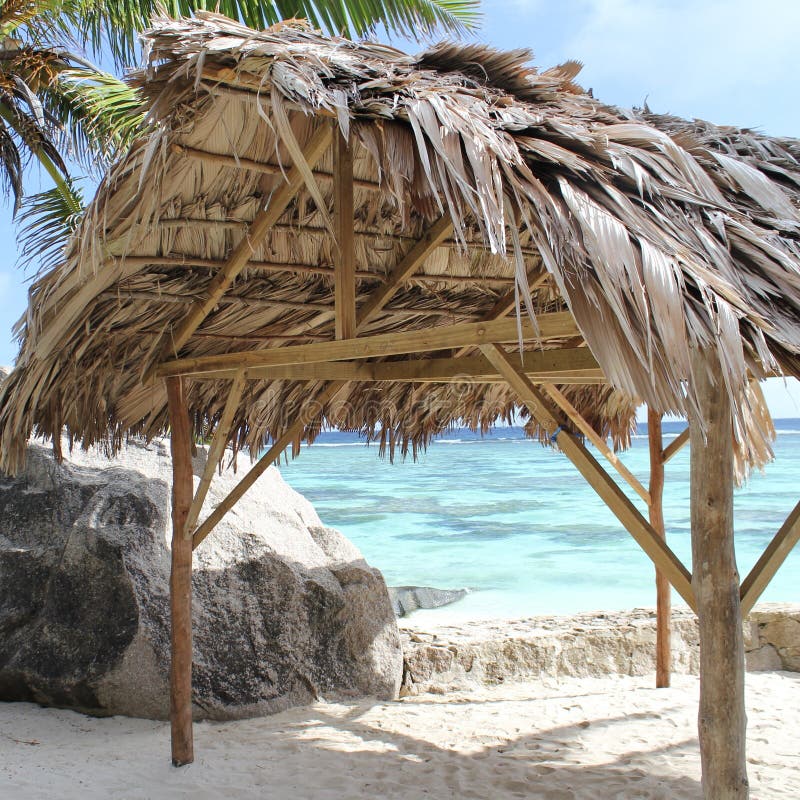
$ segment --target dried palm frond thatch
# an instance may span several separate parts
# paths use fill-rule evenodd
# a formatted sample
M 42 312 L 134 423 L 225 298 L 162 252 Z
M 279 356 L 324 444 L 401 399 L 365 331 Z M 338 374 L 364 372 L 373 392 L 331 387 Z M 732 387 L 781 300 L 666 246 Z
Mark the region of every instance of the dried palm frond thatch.
M 0 391 L 0 468 L 16 470 L 32 430 L 51 437 L 64 425 L 84 443 L 106 441 L 112 449 L 128 434 L 154 435 L 167 427 L 165 390 L 158 382 L 142 384 L 142 376 L 163 350 L 195 301 L 202 298 L 216 270 L 246 234 L 248 224 L 270 200 L 292 164 L 300 167 L 306 183 L 262 243 L 255 243 L 249 264 L 188 342 L 169 355 L 199 356 L 333 339 L 333 266 L 338 250 L 331 232 L 332 154 L 328 151 L 312 169 L 302 160 L 303 147 L 321 126 L 334 125 L 354 142 L 356 294 L 361 305 L 432 222 L 446 214 L 454 231 L 359 334 L 390 333 L 485 319 L 502 299 L 516 296 L 523 314 L 569 309 L 582 335 L 572 340 L 547 340 L 545 348 L 589 347 L 608 383 L 572 386 L 567 395 L 600 432 L 627 443 L 637 401 L 663 412 L 696 413 L 689 363 L 692 347 L 714 353 L 734 404 L 741 457 L 746 463 L 761 464 L 769 455 L 770 423 L 751 381 L 773 374 L 800 374 L 800 142 L 617 108 L 596 101 L 576 84 L 577 63 L 541 71 L 530 65 L 527 51 L 500 52 L 481 45 L 441 44 L 414 58 L 388 46 L 327 37 L 296 23 L 257 33 L 214 13 L 188 20 L 159 20 L 145 38 L 146 66 L 130 78 L 146 99 L 148 130 L 104 179 L 61 265 L 32 286 L 29 311 L 16 329 L 23 343 L 17 369 Z M 516 401 L 504 383 L 351 383 L 323 420 L 381 438 L 386 447 L 413 451 L 459 419 L 480 430 L 513 413 Z M 256 451 L 281 432 L 325 384 L 286 379 L 250 381 L 235 414 L 230 443 Z M 223 411 L 229 381 L 192 381 L 187 392 L 197 434 L 213 428 Z M 317 419 L 304 433 L 312 438 L 322 421 Z

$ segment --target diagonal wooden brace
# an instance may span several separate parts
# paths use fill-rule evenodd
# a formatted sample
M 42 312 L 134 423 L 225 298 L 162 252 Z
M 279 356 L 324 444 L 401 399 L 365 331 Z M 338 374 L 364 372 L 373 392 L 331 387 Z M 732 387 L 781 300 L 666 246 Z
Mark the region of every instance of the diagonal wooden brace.
M 214 435 L 209 451 L 203 474 L 195 494 L 187 517 L 184 537 L 190 539 L 196 525 L 204 501 L 209 489 L 214 473 L 222 458 L 228 438 L 235 413 L 238 407 L 246 382 L 243 371 L 235 375 L 226 404 Z
M 762 555 L 742 583 L 740 590 L 742 617 L 746 616 L 750 611 L 795 545 L 800 541 L 800 502 L 798 502 Z
M 268 450 L 198 528 L 194 533 L 192 539 L 193 550 L 202 542 L 225 515 L 267 469 L 273 463 L 277 460 L 285 449 L 296 441 L 306 427 L 339 392 L 348 382 L 331 382 L 301 411 L 300 415 L 271 446 Z
M 688 427 L 678 435 L 662 452 L 662 460 L 664 464 L 677 454 L 689 441 L 689 429 Z
M 453 225 L 449 215 L 445 215 L 427 228 L 420 239 L 397 264 L 389 275 L 385 284 L 374 290 L 361 307 L 358 317 L 357 332 L 362 331 L 366 324 L 378 314 L 397 292 L 404 282 L 418 270 L 432 252 L 450 236 L 453 230 Z
M 597 433 L 557 387 L 550 383 L 544 383 L 543 387 L 553 400 L 577 427 L 595 446 L 645 502 L 649 507 L 651 503 L 650 494 L 636 477 L 617 456 L 602 437 Z
M 656 566 L 667 578 L 690 607 L 696 611 L 696 604 L 691 585 L 691 575 L 675 554 L 656 532 L 620 488 L 579 440 L 564 430 L 550 409 L 546 398 L 512 362 L 508 353 L 497 344 L 484 344 L 480 349 L 529 409 L 531 413 L 552 437 L 562 451 L 575 465 L 587 481 L 616 516 Z

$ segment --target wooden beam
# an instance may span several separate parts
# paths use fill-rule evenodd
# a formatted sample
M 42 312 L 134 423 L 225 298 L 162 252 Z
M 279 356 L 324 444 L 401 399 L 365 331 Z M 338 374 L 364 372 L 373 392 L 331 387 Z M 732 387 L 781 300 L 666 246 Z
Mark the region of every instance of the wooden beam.
M 170 439 L 173 474 L 172 499 L 172 530 L 170 586 L 171 650 L 170 679 L 170 717 L 172 762 L 175 767 L 193 762 L 192 701 L 192 634 L 191 611 L 192 543 L 183 536 L 192 495 L 191 431 L 183 382 L 181 377 L 167 378 L 166 384 L 171 435 Z
M 239 372 L 234 377 L 225 407 L 214 434 L 202 476 L 188 512 L 184 537 L 190 540 L 195 527 L 215 472 L 223 456 L 235 413 L 239 405 L 246 382 L 243 372 Z
M 745 663 L 739 580 L 735 559 L 733 507 L 734 468 L 732 410 L 716 351 L 708 353 L 693 347 L 690 356 L 692 389 L 697 401 L 697 412 L 691 410 L 689 416 L 690 440 L 690 495 L 693 572 L 692 584 L 697 603 L 700 649 L 700 685 L 699 732 L 703 795 L 706 800 L 747 800 L 749 792 L 746 765 L 746 720 L 744 696 Z
M 453 224 L 449 215 L 445 215 L 430 226 L 425 232 L 417 243 L 413 245 L 388 276 L 385 284 L 374 291 L 361 306 L 358 316 L 357 332 L 361 332 L 367 323 L 378 314 L 396 293 L 403 283 L 409 279 L 422 265 L 428 257 L 453 232 Z
M 453 368 L 439 373 L 432 369 L 423 369 L 413 362 L 377 362 L 335 361 L 310 364 L 252 368 L 243 371 L 247 380 L 325 381 L 336 380 L 363 382 L 393 382 L 423 384 L 437 384 L 462 383 L 487 384 L 506 383 L 500 373 L 477 370 L 473 373 Z M 534 384 L 549 383 L 555 380 L 562 384 L 587 385 L 605 385 L 607 380 L 600 370 L 578 370 L 567 372 L 526 372 L 527 377 Z M 195 376 L 194 380 L 211 380 L 230 379 L 230 370 L 208 372 Z
M 155 267 L 217 270 L 225 265 L 225 261 L 192 256 L 184 254 L 176 256 L 128 256 L 124 260 L 128 272 L 135 272 L 144 267 Z M 418 272 L 406 278 L 404 282 L 458 284 L 467 284 L 481 286 L 506 286 L 513 283 L 513 278 L 501 276 L 458 275 L 420 273 Z M 250 261 L 246 264 L 249 271 L 268 273 L 287 273 L 305 275 L 335 276 L 335 266 L 299 263 Z M 377 283 L 385 283 L 387 279 L 382 273 L 372 270 L 355 270 L 355 276 L 361 281 L 373 281 Z M 106 261 L 105 265 L 116 264 L 124 259 L 117 258 Z M 292 228 L 296 234 L 302 229 Z
M 665 478 L 664 462 L 662 454 L 663 445 L 662 432 L 662 415 L 648 407 L 648 434 L 650 465 L 649 493 L 650 497 L 649 510 L 650 524 L 662 540 L 666 541 L 666 532 L 663 511 L 663 493 Z M 669 688 L 671 681 L 671 588 L 666 577 L 656 567 L 656 616 L 657 620 L 656 653 L 656 688 Z
M 689 440 L 690 436 L 690 431 L 688 427 L 683 431 L 663 450 L 662 459 L 664 463 L 668 462 L 674 455 L 676 455 Z
M 660 568 L 690 607 L 695 608 L 690 574 L 665 542 L 664 543 L 638 510 L 580 441 L 563 429 L 551 410 L 545 397 L 526 377 L 512 361 L 512 357 L 496 344 L 481 345 L 481 350 L 504 377 L 542 427 L 553 437 L 555 442 L 577 467 L 580 472 L 655 564 Z
M 596 432 L 564 395 L 553 384 L 546 384 L 542 387 L 567 416 L 583 434 L 606 458 L 624 479 L 649 506 L 651 501 L 649 493 L 635 476 L 618 457 L 608 445 L 605 439 L 600 436 Z
M 246 227 L 248 223 L 242 220 L 214 220 L 198 217 L 164 217 L 159 220 L 159 225 L 167 227 L 179 227 L 184 226 L 201 228 L 207 226 L 217 224 L 222 227 Z M 383 229 L 375 227 L 363 227 L 353 232 L 356 237 L 373 241 L 377 239 L 412 247 L 420 238 L 410 234 L 386 233 Z M 330 236 L 330 230 L 323 225 L 309 224 L 303 224 L 301 229 L 304 234 L 320 236 L 324 238 Z M 294 235 L 298 234 L 298 223 L 276 223 L 273 227 L 273 231 Z M 539 261 L 540 255 L 538 250 L 531 248 L 522 248 L 522 254 Z M 460 250 L 460 244 L 452 239 L 448 239 L 440 246 Z M 473 249 L 487 250 L 481 241 L 472 242 Z M 515 280 L 510 274 L 503 280 L 509 284 L 513 284 Z M 260 196 L 252 196 L 244 199 L 261 200 Z
M 471 380 L 483 382 L 501 382 L 505 380 L 483 355 L 458 358 L 407 359 L 394 361 L 335 361 L 306 364 L 250 368 L 243 373 L 247 380 L 319 380 L 433 382 L 461 382 Z M 526 352 L 524 372 L 532 382 L 555 381 L 561 383 L 606 381 L 588 347 Z M 203 374 L 204 379 L 230 378 L 230 371 Z
M 353 157 L 349 142 L 337 131 L 334 153 L 334 224 L 337 248 L 334 283 L 335 311 L 335 339 L 353 339 L 356 334 L 356 278 L 354 237 Z
M 286 448 L 294 443 L 309 423 L 322 412 L 327 404 L 332 401 L 341 389 L 346 386 L 346 382 L 335 382 L 328 385 L 304 407 L 299 416 L 272 445 L 269 449 L 239 482 L 194 533 L 192 541 L 192 548 L 196 548 L 209 534 L 224 516 L 247 491 L 271 464 L 275 462 Z
M 362 338 L 230 353 L 211 356 L 179 359 L 163 363 L 156 368 L 155 374 L 160 377 L 182 374 L 200 374 L 206 372 L 246 368 L 377 357 L 447 349 L 464 345 L 516 340 L 518 333 L 516 319 L 505 319 L 491 322 L 469 323 L 377 335 Z M 567 338 L 576 335 L 577 327 L 571 315 L 567 311 L 539 315 L 538 328 L 540 339 Z M 537 340 L 537 335 L 530 322 L 525 321 L 522 326 L 523 336 L 529 340 Z
M 304 180 L 303 173 L 298 165 L 294 165 L 288 173 L 287 180 L 278 187 L 272 195 L 267 206 L 256 214 L 248 230 L 208 286 L 204 298 L 196 303 L 176 329 L 169 336 L 161 351 L 162 358 L 169 352 L 177 353 L 203 321 L 248 262 L 254 251 L 261 243 L 271 228 L 284 212 L 303 184 Z M 311 170 L 331 144 L 332 127 L 326 122 L 315 131 L 302 155 Z M 153 371 L 151 366 L 144 375 L 143 382 L 147 382 Z
M 798 502 L 764 552 L 742 583 L 741 588 L 741 609 L 743 617 L 749 614 L 755 604 L 791 551 L 800 540 L 800 502 Z
M 280 166 L 247 158 L 216 153 L 173 143 L 170 148 L 174 153 L 184 155 L 191 158 L 225 167 L 273 175 L 283 175 L 282 170 Z M 381 192 L 384 190 L 379 183 L 373 181 L 354 179 L 353 183 L 354 187 L 375 192 Z M 334 174 L 318 170 L 313 170 L 315 179 L 329 184 L 334 181 Z
M 220 299 L 219 305 L 241 305 L 246 307 L 331 312 L 335 310 L 330 303 L 307 302 L 265 299 L 261 297 L 249 297 L 228 293 Z M 115 290 L 102 292 L 99 296 L 105 299 L 121 301 L 131 300 L 188 305 L 193 302 L 191 297 L 181 294 L 151 290 L 132 290 L 122 287 Z M 461 320 L 478 321 L 481 316 L 474 313 L 437 308 L 387 307 L 383 309 L 385 314 L 401 317 L 437 316 Z M 217 336 L 227 337 L 223 334 L 212 334 L 208 332 L 196 333 L 193 335 Z M 233 336 L 230 338 L 253 338 L 251 334 L 246 336 Z M 330 338 L 327 334 L 315 334 L 326 340 Z
M 483 355 L 454 358 L 411 359 L 387 362 L 379 362 L 372 364 L 374 380 L 401 380 L 422 381 L 447 379 L 462 380 L 481 378 L 492 380 L 504 380 L 492 363 Z M 556 373 L 575 375 L 580 373 L 585 377 L 602 377 L 602 371 L 588 348 L 572 348 L 541 351 L 526 351 L 524 373 L 539 377 L 550 375 L 552 380 L 560 380 Z

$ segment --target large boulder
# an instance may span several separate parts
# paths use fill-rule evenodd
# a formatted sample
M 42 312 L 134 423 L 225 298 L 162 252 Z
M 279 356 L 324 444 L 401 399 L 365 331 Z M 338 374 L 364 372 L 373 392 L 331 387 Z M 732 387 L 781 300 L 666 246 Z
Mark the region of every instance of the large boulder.
M 170 460 L 167 440 L 149 443 L 131 442 L 113 462 L 94 451 L 75 453 L 58 465 L 47 447 L 30 444 L 25 472 L 14 478 L 0 476 L 0 699 L 32 701 L 95 713 L 167 718 L 169 677 Z M 195 718 L 230 719 L 274 712 L 321 697 L 369 695 L 395 698 L 402 675 L 402 654 L 397 626 L 383 578 L 339 532 L 323 526 L 311 504 L 285 484 L 276 468 L 271 468 L 195 552 L 193 579 L 193 690 Z M 230 469 L 215 477 L 203 514 L 220 501 L 238 479 Z M 205 452 L 194 463 L 195 475 L 202 473 Z

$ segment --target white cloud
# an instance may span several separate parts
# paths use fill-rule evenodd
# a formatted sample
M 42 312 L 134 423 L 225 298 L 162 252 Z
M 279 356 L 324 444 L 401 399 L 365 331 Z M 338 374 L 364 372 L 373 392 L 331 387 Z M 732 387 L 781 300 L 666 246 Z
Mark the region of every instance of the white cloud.
M 763 126 L 771 133 L 800 136 L 797 79 L 800 68 L 800 3 L 795 0 L 695 0 L 584 0 L 571 9 L 573 28 L 558 48 L 586 63 L 582 81 L 601 98 L 625 104 L 641 103 L 647 95 L 653 109 L 748 126 Z

